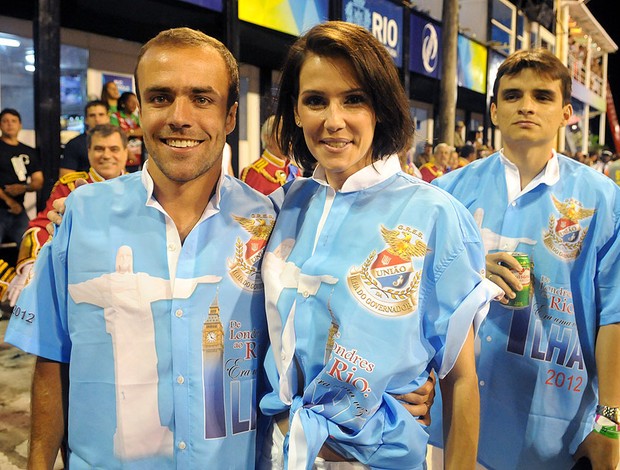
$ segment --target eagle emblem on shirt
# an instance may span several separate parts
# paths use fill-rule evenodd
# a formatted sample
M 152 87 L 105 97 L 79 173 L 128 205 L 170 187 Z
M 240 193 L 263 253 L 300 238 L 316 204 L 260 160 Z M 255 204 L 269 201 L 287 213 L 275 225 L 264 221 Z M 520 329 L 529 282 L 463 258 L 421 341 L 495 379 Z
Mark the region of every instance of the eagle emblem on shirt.
M 559 218 L 554 214 L 550 214 L 547 230 L 543 230 L 543 238 L 545 246 L 553 253 L 560 258 L 566 260 L 573 260 L 580 254 L 582 247 L 583 241 L 588 231 L 588 227 L 582 227 L 581 221 L 592 217 L 595 213 L 597 209 L 584 208 L 581 202 L 574 198 L 569 198 L 562 201 L 558 200 L 555 195 L 551 194 L 552 203 L 559 214 Z
M 382 225 L 379 230 L 385 246 L 379 251 L 373 250 L 361 266 L 351 268 L 347 277 L 348 285 L 351 292 L 360 303 L 375 313 L 388 316 L 397 316 L 411 313 L 417 308 L 417 297 L 421 276 L 421 268 L 416 270 L 414 262 L 421 265 L 425 256 L 429 251 L 421 232 L 413 228 L 400 225 L 395 228 L 388 228 Z
M 232 218 L 236 222 L 251 236 L 244 242 L 241 237 L 237 237 L 235 244 L 235 254 L 232 260 L 229 259 L 229 272 L 233 280 L 243 289 L 253 291 L 258 289 L 262 289 L 263 285 L 260 276 L 260 263 L 266 244 L 274 225 L 275 220 L 273 216 L 269 215 L 253 214 L 249 217 L 240 216 L 232 214 Z

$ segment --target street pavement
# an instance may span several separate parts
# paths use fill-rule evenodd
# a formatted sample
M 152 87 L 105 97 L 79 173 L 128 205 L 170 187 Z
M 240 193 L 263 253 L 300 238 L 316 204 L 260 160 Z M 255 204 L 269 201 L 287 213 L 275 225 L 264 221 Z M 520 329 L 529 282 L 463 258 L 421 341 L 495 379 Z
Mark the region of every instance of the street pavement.
M 0 305 L 4 317 L 0 322 L 0 470 L 26 470 L 30 414 L 30 393 L 32 372 L 36 358 L 4 342 L 4 338 L 8 322 L 6 318 L 10 315 L 8 305 Z M 62 469 L 61 459 L 58 459 L 55 469 Z
M 32 371 L 34 363 L 34 357 L 4 342 L 4 337 L 8 322 L 7 318 L 0 321 L 0 458 L 0 470 L 20 470 L 26 468 L 26 462 L 30 416 L 30 384 Z

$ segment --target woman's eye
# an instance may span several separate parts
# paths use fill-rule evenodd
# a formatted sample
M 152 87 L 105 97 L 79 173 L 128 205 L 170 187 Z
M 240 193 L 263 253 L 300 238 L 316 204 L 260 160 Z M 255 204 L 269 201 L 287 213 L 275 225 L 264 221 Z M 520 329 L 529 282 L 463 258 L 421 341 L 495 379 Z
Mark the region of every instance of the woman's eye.
M 316 96 L 309 96 L 304 99 L 304 104 L 308 106 L 313 107 L 320 106 L 324 104 L 324 100 L 322 97 Z
M 354 94 L 356 95 L 351 95 L 347 98 L 346 102 L 349 104 L 362 104 L 366 103 L 366 98 L 364 95 L 360 94 Z

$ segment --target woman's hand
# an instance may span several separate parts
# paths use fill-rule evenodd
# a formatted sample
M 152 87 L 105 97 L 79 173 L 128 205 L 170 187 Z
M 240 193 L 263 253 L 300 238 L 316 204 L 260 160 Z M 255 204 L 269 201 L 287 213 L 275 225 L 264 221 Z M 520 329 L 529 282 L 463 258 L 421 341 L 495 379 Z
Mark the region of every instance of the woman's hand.
M 434 402 L 436 377 L 432 370 L 427 380 L 421 387 L 414 391 L 406 394 L 398 395 L 393 395 L 406 409 L 410 414 L 416 417 L 419 417 L 418 421 L 423 424 L 428 426 L 431 422 L 430 410 Z

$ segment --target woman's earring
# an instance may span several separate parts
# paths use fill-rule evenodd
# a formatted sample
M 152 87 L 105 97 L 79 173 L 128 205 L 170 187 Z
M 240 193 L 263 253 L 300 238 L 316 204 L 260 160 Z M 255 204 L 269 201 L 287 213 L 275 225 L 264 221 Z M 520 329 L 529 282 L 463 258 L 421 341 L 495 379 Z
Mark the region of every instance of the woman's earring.
M 302 126 L 302 124 L 299 118 L 296 118 L 295 121 L 296 125 L 301 128 Z

